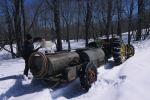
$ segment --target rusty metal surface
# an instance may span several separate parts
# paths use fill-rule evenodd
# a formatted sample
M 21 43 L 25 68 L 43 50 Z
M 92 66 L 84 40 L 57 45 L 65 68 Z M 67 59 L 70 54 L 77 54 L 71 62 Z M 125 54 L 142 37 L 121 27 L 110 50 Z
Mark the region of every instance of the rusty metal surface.
M 31 63 L 29 63 L 31 67 L 31 72 L 35 72 L 33 73 L 37 78 L 39 77 L 41 78 L 45 76 L 46 75 L 56 75 L 62 73 L 67 67 L 71 67 L 75 62 L 79 63 L 79 57 L 78 53 L 74 52 L 63 52 L 59 53 L 52 54 L 44 55 L 46 54 L 37 53 L 33 54 L 29 62 Z M 43 59 L 46 58 L 46 60 Z M 47 66 L 49 67 L 46 67 Z
M 52 55 L 47 55 L 47 56 L 49 63 L 49 70 L 48 71 L 50 75 L 57 74 L 65 70 L 66 67 L 71 67 L 69 66 L 71 62 L 77 59 L 79 59 L 79 55 L 75 52 L 65 52 L 63 53 L 59 53 Z
M 80 58 L 82 62 L 82 63 L 91 62 L 92 62 L 98 66 L 102 65 L 103 63 L 101 62 L 104 62 L 105 58 L 105 56 L 104 51 L 100 48 L 96 48 L 98 49 L 91 49 L 83 51 L 80 53 Z

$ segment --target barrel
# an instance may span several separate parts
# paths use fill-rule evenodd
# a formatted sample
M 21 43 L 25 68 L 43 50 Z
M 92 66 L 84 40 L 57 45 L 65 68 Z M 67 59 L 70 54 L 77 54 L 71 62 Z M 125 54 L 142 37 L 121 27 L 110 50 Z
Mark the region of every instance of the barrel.
M 79 63 L 79 54 L 75 52 L 65 52 L 50 54 L 44 54 L 39 52 L 35 52 L 37 53 L 33 53 L 30 57 L 29 62 L 30 69 L 34 77 L 39 78 L 44 78 L 46 76 L 50 76 L 60 74 L 64 72 L 67 67 L 71 67 L 74 62 Z

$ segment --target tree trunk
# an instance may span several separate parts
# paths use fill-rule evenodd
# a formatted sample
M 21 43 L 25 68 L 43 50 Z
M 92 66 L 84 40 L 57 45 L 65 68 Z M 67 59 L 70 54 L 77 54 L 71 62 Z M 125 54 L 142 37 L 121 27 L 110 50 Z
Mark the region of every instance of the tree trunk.
M 111 23 L 111 36 L 114 37 L 114 28 L 113 30 L 114 26 L 113 28 L 113 23 Z
M 107 13 L 107 22 L 105 28 L 105 30 L 106 38 L 109 39 L 110 25 L 111 25 L 112 17 L 112 0 L 108 0 L 107 2 L 108 2 L 107 6 L 108 4 L 107 10 L 108 8 Z
M 24 4 L 24 0 L 21 0 L 21 10 L 23 21 L 23 32 L 24 36 L 23 34 L 24 37 L 26 33 L 26 20 L 25 15 Z M 23 36 L 23 40 L 24 42 L 24 38 Z
M 97 36 L 95 31 L 94 22 L 92 20 L 91 24 L 92 32 L 91 30 L 94 41 L 96 40 L 96 36 Z
M 138 24 L 136 37 L 136 41 L 137 41 L 141 40 L 142 28 L 142 24 L 143 10 L 143 0 L 138 0 Z
M 130 0 L 130 10 L 128 20 L 129 21 L 128 24 L 129 22 L 128 27 L 128 43 L 130 46 L 131 38 L 131 33 L 130 33 L 132 29 L 132 21 L 133 11 L 134 7 L 133 9 L 134 5 L 134 1 L 132 0 Z
M 86 46 L 88 46 L 88 40 L 90 33 L 91 22 L 92 16 L 92 11 L 93 1 L 92 0 L 88 0 L 87 3 L 87 10 L 85 24 L 85 34 Z
M 10 50 L 12 57 L 12 58 L 16 58 L 15 57 L 13 49 L 13 45 L 12 47 L 13 43 L 12 35 L 14 34 L 13 28 L 12 21 L 10 17 L 10 15 L 8 9 L 8 5 L 7 0 L 5 0 L 5 9 L 4 7 L 5 17 L 6 19 L 5 20 L 7 25 L 8 31 L 8 37 L 9 41 L 8 39 L 10 47 L 11 51 Z
M 67 29 L 67 37 L 68 47 L 68 51 L 72 50 L 71 49 L 70 40 L 69 28 L 69 25 L 70 24 L 66 23 Z
M 13 0 L 14 2 L 13 1 L 14 5 L 14 20 L 15 32 L 16 36 L 17 48 L 17 55 L 20 56 L 21 56 L 22 40 L 24 39 L 22 39 L 21 28 L 21 18 L 20 14 L 21 16 L 20 11 L 20 4 L 21 4 L 20 0 Z
M 53 0 L 53 4 L 54 8 L 53 7 L 54 19 L 55 26 L 57 41 L 57 46 L 56 44 L 57 50 L 58 51 L 62 51 L 62 43 L 61 39 L 62 35 L 61 37 L 60 24 L 60 18 L 59 5 L 59 0 Z
M 121 37 L 119 38 L 122 38 L 121 31 L 122 33 L 121 21 L 122 23 L 122 0 L 117 0 L 117 15 L 118 19 L 117 28 L 117 35 Z

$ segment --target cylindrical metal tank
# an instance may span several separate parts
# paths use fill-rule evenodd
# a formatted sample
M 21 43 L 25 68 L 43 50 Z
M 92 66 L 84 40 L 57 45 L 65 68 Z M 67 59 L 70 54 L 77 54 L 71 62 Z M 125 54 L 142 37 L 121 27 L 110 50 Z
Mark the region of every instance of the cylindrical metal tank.
M 87 63 L 91 62 L 98 66 L 98 67 L 103 64 L 104 64 L 105 60 L 105 55 L 104 51 L 100 48 L 95 48 L 97 49 L 91 49 L 83 50 L 79 52 L 78 52 L 80 56 L 80 59 L 82 63 Z
M 77 62 L 75 63 L 79 63 L 79 57 L 78 53 L 74 52 L 64 52 L 52 54 L 47 54 L 47 55 L 37 52 L 35 53 L 33 53 L 30 58 L 29 60 L 29 64 L 31 71 L 34 76 L 34 77 L 38 78 L 42 78 L 46 76 L 47 75 L 56 75 L 62 73 L 65 69 L 66 67 L 70 67 L 72 63 Z

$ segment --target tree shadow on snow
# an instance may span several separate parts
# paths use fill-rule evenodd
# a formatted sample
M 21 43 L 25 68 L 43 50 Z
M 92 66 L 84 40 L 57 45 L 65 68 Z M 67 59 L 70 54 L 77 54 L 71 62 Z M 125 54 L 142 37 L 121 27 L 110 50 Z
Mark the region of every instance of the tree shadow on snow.
M 0 77 L 0 81 L 1 81 L 12 79 L 16 79 L 20 77 L 16 75 L 12 75 L 14 76 L 9 76 L 1 78 Z
M 53 87 L 51 92 L 50 90 L 50 93 L 53 99 L 56 99 L 62 97 L 69 99 L 80 96 L 81 95 L 85 93 L 87 93 L 81 88 L 80 84 L 79 79 L 77 79 L 69 83 L 63 83 L 54 88 Z
M 14 85 L 10 88 L 5 93 L 0 95 L 0 100 L 4 100 L 4 98 L 10 99 L 8 98 L 13 97 L 18 97 L 26 94 L 30 94 L 35 92 L 39 92 L 43 90 L 44 88 L 45 87 L 41 85 L 41 82 L 34 79 L 33 79 L 31 83 L 27 84 L 24 84 L 22 83 L 23 79 L 22 81 L 22 76 L 20 75 L 16 76 L 18 75 L 13 75 L 15 76 L 10 76 L 2 78 L 0 78 L 0 81 L 5 80 L 12 79 L 16 79 L 16 81 Z
M 14 79 L 16 80 L 15 84 L 11 87 L 4 93 L 0 95 L 0 100 L 10 99 L 8 98 L 13 97 L 17 97 L 22 96 L 28 94 L 33 94 L 31 93 L 39 92 L 45 89 L 45 88 L 49 88 L 50 90 L 50 92 L 52 99 L 56 99 L 60 97 L 64 97 L 68 99 L 72 99 L 71 98 L 79 96 L 85 93 L 85 91 L 81 88 L 80 84 L 79 79 L 77 79 L 69 83 L 68 82 L 64 83 L 60 83 L 60 84 L 52 88 L 50 84 L 49 85 L 45 84 L 43 84 L 43 82 L 39 80 L 33 79 L 32 82 L 25 84 L 23 84 L 23 81 L 27 82 L 26 81 L 22 79 L 22 75 L 12 75 L 14 76 L 3 77 L 5 78 L 0 78 L 0 81 L 8 80 L 10 79 Z

